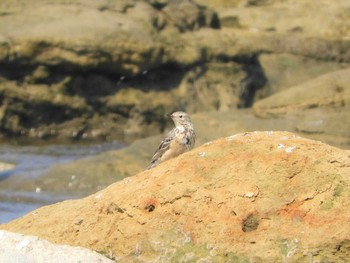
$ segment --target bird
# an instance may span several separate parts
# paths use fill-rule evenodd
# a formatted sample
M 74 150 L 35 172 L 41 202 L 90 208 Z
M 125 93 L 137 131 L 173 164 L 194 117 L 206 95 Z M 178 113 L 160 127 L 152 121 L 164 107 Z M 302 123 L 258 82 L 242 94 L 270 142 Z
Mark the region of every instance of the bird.
M 146 170 L 153 168 L 160 163 L 170 159 L 176 157 L 185 152 L 190 150 L 194 148 L 195 142 L 195 132 L 193 124 L 191 119 L 189 115 L 182 111 L 178 111 L 168 115 L 174 122 L 175 126 L 172 130 L 168 132 L 166 136 L 162 141 L 157 149 L 154 154 L 149 165 Z

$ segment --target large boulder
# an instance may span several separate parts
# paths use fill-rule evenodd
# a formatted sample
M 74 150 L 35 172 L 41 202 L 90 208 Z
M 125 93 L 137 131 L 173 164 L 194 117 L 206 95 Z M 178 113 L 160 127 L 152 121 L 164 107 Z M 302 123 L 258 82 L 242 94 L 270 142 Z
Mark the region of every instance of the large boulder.
M 238 134 L 207 143 L 185 154 L 161 164 L 153 169 L 145 171 L 116 183 L 99 192 L 80 200 L 69 200 L 49 206 L 43 207 L 21 218 L 0 226 L 1 229 L 38 236 L 55 243 L 86 247 L 98 251 L 104 251 L 121 262 L 139 261 L 164 262 L 185 262 L 202 260 L 217 262 L 243 261 L 274 262 L 282 261 L 295 262 L 322 261 L 346 262 L 349 258 L 350 236 L 350 195 L 350 153 L 323 143 L 299 137 L 294 134 L 286 132 L 255 132 Z

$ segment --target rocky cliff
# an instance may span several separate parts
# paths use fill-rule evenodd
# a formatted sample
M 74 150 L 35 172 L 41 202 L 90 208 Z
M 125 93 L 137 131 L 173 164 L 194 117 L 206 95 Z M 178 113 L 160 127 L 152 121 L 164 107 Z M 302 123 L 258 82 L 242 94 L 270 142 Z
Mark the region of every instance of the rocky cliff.
M 36 138 L 115 139 L 129 141 L 165 130 L 164 114 L 181 109 L 191 113 L 206 111 L 224 111 L 252 106 L 255 101 L 325 74 L 349 67 L 350 55 L 348 1 L 302 1 L 246 0 L 216 1 L 214 6 L 211 1 L 200 0 L 196 1 L 138 1 L 134 0 L 116 1 L 61 1 L 41 0 L 32 2 L 4 0 L 0 2 L 0 131 L 2 136 L 11 136 Z M 348 109 L 339 109 L 348 113 Z
M 41 208 L 0 227 L 5 230 L 38 236 L 55 243 L 87 247 L 104 254 L 120 262 L 236 262 L 252 261 L 257 262 L 346 262 L 350 257 L 350 195 L 350 152 L 286 132 L 253 132 L 237 134 L 209 142 L 189 152 L 149 170 L 140 173 L 113 184 L 101 191 L 80 200 L 70 200 Z

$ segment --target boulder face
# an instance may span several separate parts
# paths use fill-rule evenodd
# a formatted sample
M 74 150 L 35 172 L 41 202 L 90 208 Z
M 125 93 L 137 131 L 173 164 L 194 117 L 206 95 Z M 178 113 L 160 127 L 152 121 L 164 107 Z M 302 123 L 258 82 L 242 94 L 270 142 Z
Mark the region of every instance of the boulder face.
M 4 230 L 39 236 L 52 242 L 86 247 L 105 254 L 121 262 L 139 261 L 168 262 L 191 262 L 199 259 L 214 262 L 232 262 L 250 260 L 261 262 L 286 261 L 290 262 L 327 261 L 344 262 L 349 258 L 350 238 L 350 152 L 315 141 L 299 137 L 294 134 L 286 132 L 254 132 L 234 135 L 207 143 L 191 151 L 151 169 L 113 184 L 101 191 L 80 200 L 70 200 L 41 208 L 21 218 L 0 226 Z

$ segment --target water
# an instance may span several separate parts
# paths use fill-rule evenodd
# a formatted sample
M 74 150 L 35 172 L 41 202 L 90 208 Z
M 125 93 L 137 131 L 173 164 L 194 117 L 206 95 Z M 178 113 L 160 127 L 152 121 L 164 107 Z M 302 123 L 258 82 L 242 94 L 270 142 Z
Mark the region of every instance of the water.
M 41 192 L 40 188 L 30 189 L 23 187 L 23 182 L 26 181 L 30 182 L 42 176 L 54 165 L 67 162 L 94 155 L 106 151 L 119 149 L 124 146 L 118 142 L 114 141 L 113 142 L 91 145 L 52 145 L 36 146 L 32 145 L 20 146 L 16 146 L 5 144 L 0 144 L 0 162 L 13 163 L 15 166 L 11 169 L 0 172 L 0 224 L 5 223 L 21 216 L 43 205 L 51 204 L 62 200 L 76 198 L 75 196 L 60 195 Z

